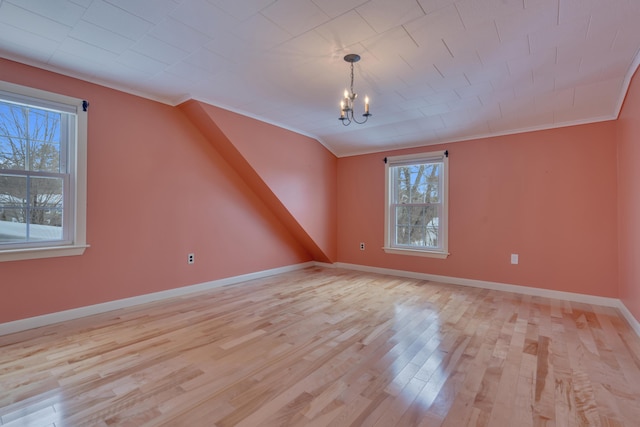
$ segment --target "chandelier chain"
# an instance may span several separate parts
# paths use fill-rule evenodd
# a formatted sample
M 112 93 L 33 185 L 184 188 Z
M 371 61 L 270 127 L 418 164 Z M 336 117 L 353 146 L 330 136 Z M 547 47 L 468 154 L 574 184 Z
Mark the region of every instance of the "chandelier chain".
M 351 77 L 350 84 L 350 88 L 351 92 L 352 100 L 355 99 L 355 95 L 353 87 L 354 77 L 354 64 L 355 63 L 351 62 L 351 72 L 350 79 Z

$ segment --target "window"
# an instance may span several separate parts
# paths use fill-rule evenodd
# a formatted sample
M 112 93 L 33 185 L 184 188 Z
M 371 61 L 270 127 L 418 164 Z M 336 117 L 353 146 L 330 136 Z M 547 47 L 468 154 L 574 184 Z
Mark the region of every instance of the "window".
M 440 151 L 411 155 L 391 157 L 386 158 L 386 199 L 385 222 L 385 252 L 392 253 L 443 258 L 448 257 L 448 151 Z
M 86 205 L 86 145 L 87 123 L 86 103 L 81 100 L 0 81 L 0 261 L 5 261 L 58 256 L 81 255 L 86 247 L 85 229 Z

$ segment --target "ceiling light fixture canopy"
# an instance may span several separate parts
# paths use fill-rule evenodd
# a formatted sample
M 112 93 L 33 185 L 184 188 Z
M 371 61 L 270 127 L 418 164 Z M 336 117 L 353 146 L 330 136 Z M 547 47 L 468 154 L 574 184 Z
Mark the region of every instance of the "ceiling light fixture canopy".
M 357 96 L 353 89 L 354 73 L 354 63 L 359 61 L 362 58 L 356 54 L 348 54 L 343 59 L 350 64 L 351 71 L 350 78 L 350 91 L 345 89 L 344 93 L 344 97 L 340 104 L 340 115 L 339 119 L 345 127 L 353 122 L 360 124 L 364 124 L 371 115 L 369 109 L 369 99 L 366 95 L 365 98 L 364 115 L 363 113 L 364 120 L 360 121 L 357 120 L 354 115 L 354 102 Z

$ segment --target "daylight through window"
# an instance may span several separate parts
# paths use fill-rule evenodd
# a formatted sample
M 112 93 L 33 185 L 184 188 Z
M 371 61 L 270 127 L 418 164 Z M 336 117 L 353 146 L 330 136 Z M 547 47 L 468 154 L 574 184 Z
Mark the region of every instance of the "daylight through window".
M 46 253 L 23 255 L 30 252 L 53 248 L 67 248 L 85 245 L 84 230 L 84 150 L 86 143 L 86 112 L 81 120 L 77 109 L 82 105 L 80 100 L 0 82 L 0 256 L 21 253 L 17 259 L 36 257 L 67 255 L 72 253 L 52 255 Z
M 386 164 L 387 188 L 386 193 L 386 221 L 385 252 L 445 258 L 448 254 L 447 224 L 448 216 L 448 169 L 448 152 L 433 152 L 415 155 L 388 157 Z

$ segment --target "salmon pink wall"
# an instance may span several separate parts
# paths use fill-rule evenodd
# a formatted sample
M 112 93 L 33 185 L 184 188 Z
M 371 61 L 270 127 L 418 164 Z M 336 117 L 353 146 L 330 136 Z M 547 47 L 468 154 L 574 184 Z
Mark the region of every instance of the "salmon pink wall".
M 640 78 L 636 72 L 628 91 L 617 123 L 618 137 L 618 184 L 619 198 L 618 202 L 619 220 L 619 252 L 620 298 L 636 319 L 640 321 Z
M 617 218 L 615 121 L 542 131 L 391 152 L 340 158 L 338 162 L 338 261 L 347 263 L 518 285 L 617 298 Z M 445 260 L 421 257 L 387 254 L 381 249 L 384 241 L 384 156 L 445 149 L 449 150 L 450 180 L 450 198 L 449 257 Z M 510 265 L 510 253 L 519 253 L 519 265 Z M 367 250 L 359 251 L 358 242 L 365 242 Z
M 316 261 L 332 262 L 336 260 L 337 243 L 336 232 L 336 200 L 337 158 L 316 140 L 276 126 L 194 100 L 190 100 L 179 106 L 184 112 L 212 142 L 216 148 L 260 196 L 313 256 Z
M 310 255 L 292 236 L 279 220 L 246 185 L 239 175 L 228 165 L 179 109 L 152 101 L 9 61 L 0 59 L 0 79 L 89 100 L 88 152 L 87 241 L 91 246 L 82 256 L 0 263 L 0 323 L 233 276 L 310 261 Z M 195 265 L 188 265 L 185 260 L 189 252 L 195 252 Z

